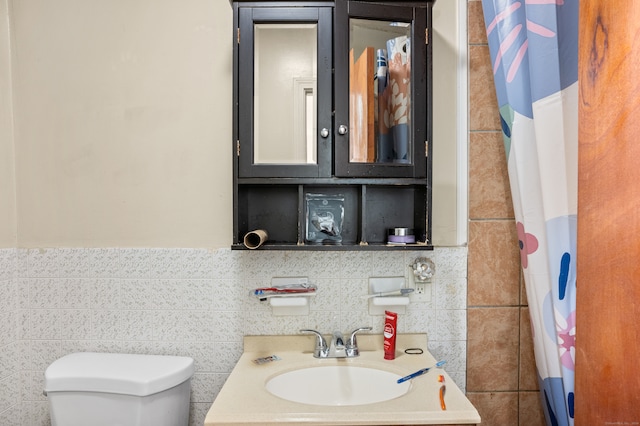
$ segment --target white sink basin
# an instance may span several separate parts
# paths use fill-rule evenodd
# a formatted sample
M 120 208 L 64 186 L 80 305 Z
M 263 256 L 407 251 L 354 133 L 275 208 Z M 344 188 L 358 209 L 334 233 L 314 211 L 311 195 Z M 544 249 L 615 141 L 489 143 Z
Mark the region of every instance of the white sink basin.
M 409 390 L 411 385 L 409 381 L 398 384 L 397 380 L 402 376 L 390 372 L 373 368 L 350 366 L 319 366 L 290 371 L 273 377 L 266 382 L 266 389 L 272 394 L 284 399 L 295 402 L 315 405 L 332 406 L 344 406 L 370 404 L 390 400 L 402 396 Z

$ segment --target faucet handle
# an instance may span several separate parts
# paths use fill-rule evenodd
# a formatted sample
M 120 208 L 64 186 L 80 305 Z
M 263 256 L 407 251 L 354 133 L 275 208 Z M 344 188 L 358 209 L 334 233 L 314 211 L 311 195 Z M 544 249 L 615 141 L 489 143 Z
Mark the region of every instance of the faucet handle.
M 301 329 L 300 332 L 303 333 L 311 333 L 316 335 L 316 346 L 314 350 L 314 357 L 318 358 L 321 357 L 323 352 L 327 352 L 328 347 L 326 341 L 320 332 L 312 329 Z
M 371 331 L 373 327 L 361 327 L 352 331 L 348 340 L 347 341 L 347 347 L 351 348 L 355 348 L 357 351 L 357 345 L 356 334 L 361 331 Z

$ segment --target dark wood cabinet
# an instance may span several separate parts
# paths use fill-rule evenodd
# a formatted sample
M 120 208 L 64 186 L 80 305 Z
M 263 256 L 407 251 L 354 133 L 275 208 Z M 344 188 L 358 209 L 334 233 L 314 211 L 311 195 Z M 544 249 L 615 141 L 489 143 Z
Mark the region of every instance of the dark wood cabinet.
M 384 2 L 337 0 L 333 2 L 294 1 L 234 1 L 234 27 L 236 43 L 234 48 L 233 127 L 234 214 L 233 249 L 243 249 L 244 234 L 255 229 L 265 229 L 270 237 L 259 249 L 360 250 L 431 249 L 431 142 L 432 129 L 431 15 L 432 1 Z M 398 227 L 414 229 L 416 244 L 387 244 L 388 229 Z

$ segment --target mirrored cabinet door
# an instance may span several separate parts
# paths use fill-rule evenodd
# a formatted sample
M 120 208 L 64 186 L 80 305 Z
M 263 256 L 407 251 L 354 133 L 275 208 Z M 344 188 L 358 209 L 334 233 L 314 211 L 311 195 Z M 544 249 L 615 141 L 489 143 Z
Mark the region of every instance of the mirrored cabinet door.
M 331 65 L 332 7 L 246 7 L 240 9 L 238 15 L 238 50 L 237 88 L 239 100 L 237 122 L 237 149 L 239 177 L 328 177 L 331 173 L 332 120 L 331 113 L 332 73 Z
M 427 104 L 430 91 L 427 85 L 428 62 L 427 27 L 428 14 L 427 3 L 420 6 L 338 0 L 336 4 L 335 70 L 335 168 L 337 176 L 346 177 L 366 176 L 424 178 L 427 172 L 428 131 Z

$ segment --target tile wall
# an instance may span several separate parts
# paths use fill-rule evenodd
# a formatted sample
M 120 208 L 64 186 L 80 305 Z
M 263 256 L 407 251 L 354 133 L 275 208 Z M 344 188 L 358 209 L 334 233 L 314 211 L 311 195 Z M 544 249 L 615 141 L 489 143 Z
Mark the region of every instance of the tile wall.
M 481 414 L 483 426 L 500 426 L 509 425 L 536 426 L 545 424 L 539 397 L 526 296 L 521 276 L 518 243 L 511 198 L 491 64 L 480 0 L 468 0 L 469 104 L 469 188 L 468 301 L 467 395 Z
M 18 304 L 17 285 L 14 279 L 16 253 L 16 249 L 0 249 L 0 425 L 10 425 L 15 424 L 14 419 L 20 419 L 20 403 L 21 375 L 20 366 L 17 361 L 19 352 L 21 348 L 18 333 Z
M 201 425 L 206 412 L 242 351 L 242 336 L 249 334 L 296 334 L 300 328 L 314 328 L 328 334 L 335 329 L 346 331 L 362 326 L 372 326 L 375 333 L 382 333 L 383 316 L 369 316 L 366 302 L 360 296 L 367 293 L 367 278 L 371 276 L 403 276 L 415 257 L 428 256 L 437 264 L 431 302 L 410 305 L 406 314 L 399 317 L 398 332 L 426 332 L 429 339 L 429 348 L 435 356 L 448 359 L 447 370 L 464 390 L 466 379 L 466 304 L 467 248 L 436 249 L 432 252 L 314 252 L 244 251 L 192 249 L 57 249 L 0 249 L 2 321 L 0 328 L 0 424 L 34 426 L 49 425 L 47 402 L 42 394 L 44 369 L 56 358 L 74 351 L 99 351 L 172 354 L 192 356 L 196 362 L 196 373 L 193 379 L 191 425 Z M 272 276 L 307 276 L 319 287 L 318 296 L 312 299 L 310 315 L 305 316 L 273 316 L 270 307 L 249 296 L 250 289 L 268 285 Z

